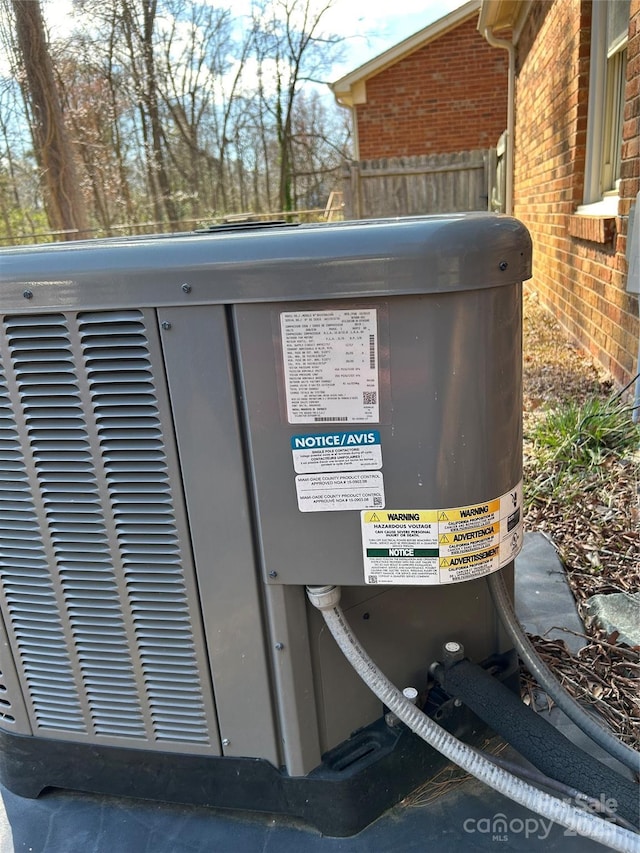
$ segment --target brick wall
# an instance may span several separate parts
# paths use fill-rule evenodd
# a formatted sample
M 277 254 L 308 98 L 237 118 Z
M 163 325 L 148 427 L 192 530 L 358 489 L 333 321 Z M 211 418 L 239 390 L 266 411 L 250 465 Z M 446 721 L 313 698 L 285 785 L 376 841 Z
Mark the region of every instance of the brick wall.
M 620 214 L 614 222 L 586 221 L 573 215 L 583 199 L 587 128 L 591 14 L 591 0 L 535 0 L 518 45 L 514 189 L 514 214 L 530 228 L 534 244 L 533 283 L 543 303 L 551 309 L 563 327 L 608 370 L 617 382 L 626 383 L 635 371 L 638 348 L 638 310 L 636 298 L 626 291 L 626 229 L 630 200 L 638 190 L 639 169 L 638 138 L 640 132 L 638 82 L 640 78 L 638 34 L 640 0 L 632 0 L 632 37 L 629 44 Z
M 620 195 L 621 199 L 619 211 L 622 217 L 620 232 L 616 248 L 618 253 L 624 254 L 626 248 L 627 218 L 632 201 L 640 190 L 640 0 L 634 0 L 631 4 L 629 39 L 627 50 L 628 59 L 622 154 Z
M 507 59 L 505 51 L 492 48 L 477 31 L 477 14 L 368 80 L 366 84 L 367 103 L 356 106 L 359 146 L 359 155 L 362 160 L 484 149 L 493 147 L 506 126 Z

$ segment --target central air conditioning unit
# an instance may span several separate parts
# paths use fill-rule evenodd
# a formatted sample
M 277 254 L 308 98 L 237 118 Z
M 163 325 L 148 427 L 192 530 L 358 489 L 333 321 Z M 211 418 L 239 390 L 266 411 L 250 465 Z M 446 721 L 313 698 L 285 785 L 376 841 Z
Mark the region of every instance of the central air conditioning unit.
M 418 704 L 453 732 L 474 738 L 479 724 L 435 687 L 427 670 L 453 637 L 476 663 L 491 660 L 508 681 L 515 664 L 483 578 L 500 568 L 509 578 L 521 541 L 521 282 L 530 275 L 530 241 L 525 228 L 511 218 L 472 214 L 322 225 L 229 228 L 187 235 L 104 240 L 11 249 L 0 252 L 0 559 L 1 781 L 16 793 L 35 797 L 47 786 L 293 815 L 337 836 L 356 832 L 435 771 L 439 756 L 390 716 L 353 672 L 305 594 L 305 585 L 341 584 L 343 606 L 362 644 L 398 685 L 416 688 Z

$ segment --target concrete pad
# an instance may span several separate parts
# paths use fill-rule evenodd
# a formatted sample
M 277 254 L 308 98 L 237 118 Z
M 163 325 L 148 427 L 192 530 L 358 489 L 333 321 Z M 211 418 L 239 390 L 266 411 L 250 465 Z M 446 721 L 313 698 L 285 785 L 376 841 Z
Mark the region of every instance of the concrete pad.
M 574 634 L 584 634 L 584 626 L 578 614 L 573 594 L 569 586 L 564 568 L 551 541 L 539 531 L 525 534 L 523 548 L 515 562 L 515 607 L 518 618 L 525 632 L 550 639 L 563 641 L 574 655 L 586 644 L 586 640 Z

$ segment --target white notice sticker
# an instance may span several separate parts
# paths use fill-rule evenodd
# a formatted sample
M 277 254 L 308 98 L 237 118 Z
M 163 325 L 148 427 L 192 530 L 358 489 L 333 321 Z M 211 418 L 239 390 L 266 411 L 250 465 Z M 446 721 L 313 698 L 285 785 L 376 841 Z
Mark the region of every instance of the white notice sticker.
M 379 418 L 378 346 L 377 311 L 373 308 L 352 308 L 354 309 L 284 312 L 280 315 L 288 423 L 377 423 Z
M 320 473 L 295 476 L 298 502 L 298 507 L 301 512 L 313 512 L 351 510 L 359 510 L 375 507 L 385 507 L 383 476 L 381 472 L 367 471 L 364 472 Z
M 365 584 L 433 585 L 455 583 L 487 575 L 515 559 L 522 546 L 522 481 L 513 489 L 497 498 L 478 504 L 437 509 L 363 511 L 361 515 Z
M 374 470 L 382 467 L 382 458 L 380 434 L 377 430 L 354 431 L 292 436 L 291 444 L 295 473 L 354 471 L 359 470 Z

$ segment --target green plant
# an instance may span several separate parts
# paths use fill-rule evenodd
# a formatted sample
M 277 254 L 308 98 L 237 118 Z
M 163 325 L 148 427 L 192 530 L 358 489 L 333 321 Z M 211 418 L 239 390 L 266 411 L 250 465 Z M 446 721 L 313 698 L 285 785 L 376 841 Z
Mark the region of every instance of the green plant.
M 598 398 L 590 398 L 582 406 L 572 402 L 550 411 L 533 429 L 530 436 L 534 450 L 546 463 L 555 462 L 563 468 L 578 468 L 601 464 L 608 457 L 620 458 L 640 445 L 640 427 L 632 421 L 630 408 L 616 399 L 602 401 Z
M 587 492 L 597 491 L 607 478 L 611 462 L 634 454 L 640 446 L 640 425 L 633 423 L 630 408 L 622 403 L 618 394 L 610 399 L 590 398 L 581 405 L 569 402 L 551 410 L 533 427 L 527 437 L 527 456 L 525 466 L 525 505 L 528 509 L 534 504 L 543 504 L 552 501 L 564 505 L 577 501 Z

